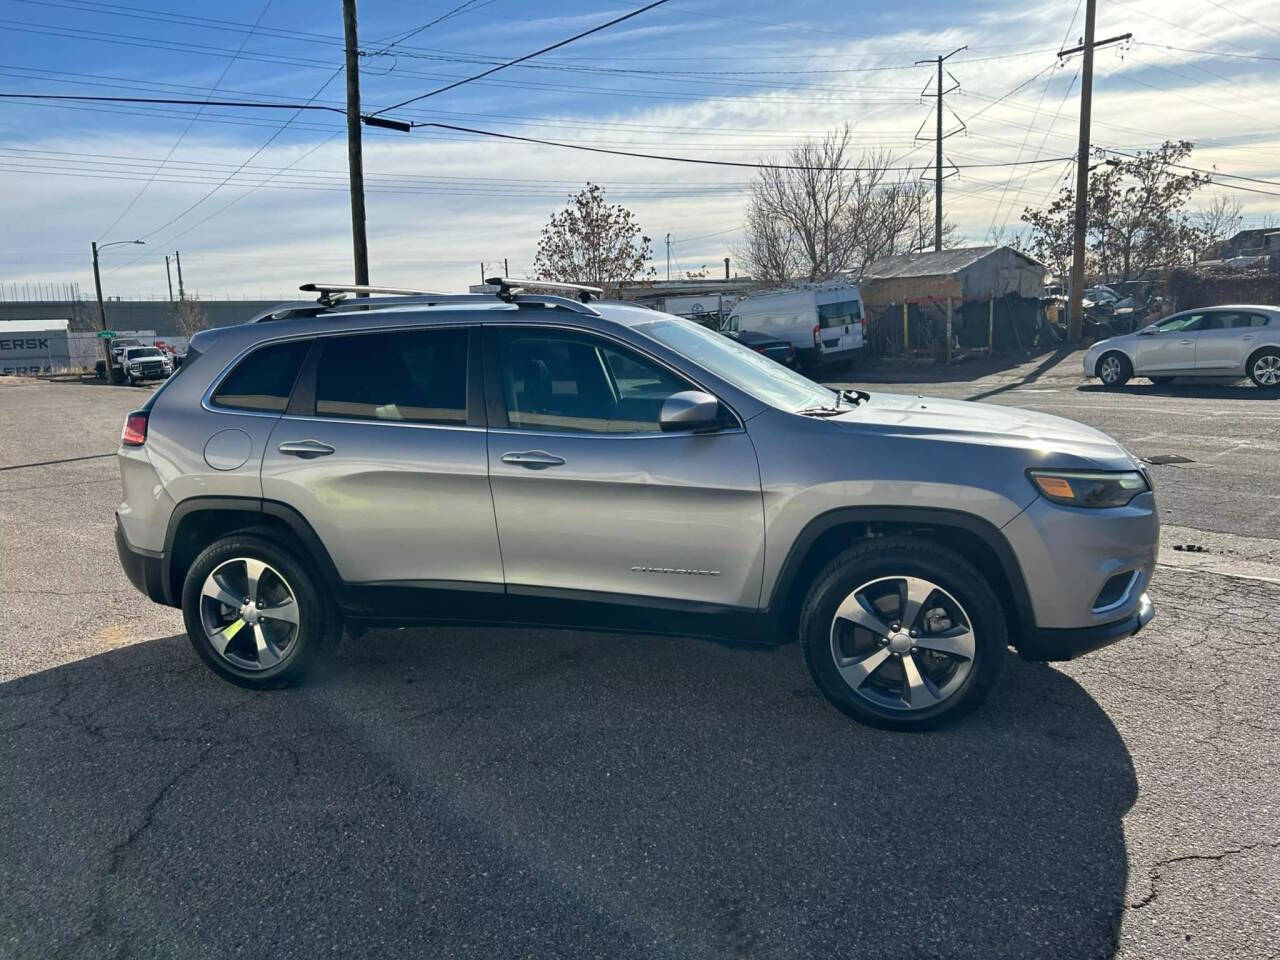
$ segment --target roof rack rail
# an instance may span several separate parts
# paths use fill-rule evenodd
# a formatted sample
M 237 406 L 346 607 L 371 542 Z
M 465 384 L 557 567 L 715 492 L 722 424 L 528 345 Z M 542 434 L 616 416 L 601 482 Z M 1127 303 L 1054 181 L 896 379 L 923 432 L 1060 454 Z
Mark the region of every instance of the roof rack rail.
M 527 290 L 546 290 L 559 293 L 570 293 L 583 303 L 588 303 L 592 298 L 601 299 L 603 295 L 603 288 L 575 283 L 537 280 L 533 279 L 513 280 L 503 277 L 485 278 L 485 284 L 498 286 L 497 294 L 500 299 L 510 302 L 518 295 Z
M 341 284 L 303 283 L 299 288 L 303 292 L 315 292 L 320 294 L 319 302 L 323 304 L 334 303 L 343 298 L 344 294 L 353 293 L 359 295 L 393 295 L 397 296 L 438 295 L 434 292 L 416 289 L 373 286 L 367 285 Z
M 432 306 L 446 304 L 487 304 L 497 306 L 494 293 L 449 294 L 394 288 L 359 285 L 306 283 L 299 288 L 305 292 L 316 292 L 321 295 L 317 301 L 297 301 L 278 304 L 254 316 L 246 322 L 254 323 L 308 316 L 364 311 L 389 307 L 416 306 Z M 507 285 L 497 296 L 497 301 L 519 307 L 538 307 L 548 309 L 560 309 L 584 315 L 599 316 L 597 311 L 583 302 L 559 296 L 528 294 Z M 367 294 L 355 299 L 347 298 L 348 293 Z

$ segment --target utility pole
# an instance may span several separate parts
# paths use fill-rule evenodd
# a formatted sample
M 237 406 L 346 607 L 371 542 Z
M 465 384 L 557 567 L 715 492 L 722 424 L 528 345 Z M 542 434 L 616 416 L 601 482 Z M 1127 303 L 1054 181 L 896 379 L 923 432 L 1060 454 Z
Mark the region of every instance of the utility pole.
M 952 92 L 959 87 L 958 81 L 946 91 L 943 90 L 943 63 L 951 57 L 968 48 L 963 46 L 944 56 L 940 56 L 931 61 L 927 60 L 917 61 L 917 65 L 932 62 L 936 63 L 936 122 L 935 145 L 935 226 L 934 251 L 942 251 L 943 218 L 942 196 L 943 192 L 943 110 L 945 93 Z
M 1094 48 L 1131 38 L 1131 32 L 1094 43 L 1096 0 L 1086 0 L 1085 34 L 1082 45 L 1059 52 L 1059 58 L 1083 51 L 1083 62 L 1081 72 L 1081 99 L 1075 199 L 1073 259 L 1069 305 L 1069 340 L 1077 341 L 1082 337 L 1083 299 L 1086 237 L 1088 226 L 1087 212 L 1091 117 L 1093 54 Z
M 173 292 L 172 275 L 170 267 L 170 255 L 165 255 L 167 281 L 168 285 L 168 292 L 169 302 L 173 303 Z
M 344 28 L 349 179 L 353 247 L 354 279 L 355 285 L 368 285 L 369 279 L 363 176 L 362 143 L 360 104 L 356 0 L 343 0 L 343 14 Z
M 179 289 L 179 300 L 185 300 L 185 292 L 180 257 L 180 252 L 175 251 L 174 256 L 176 265 Z
M 670 235 L 668 232 L 665 236 L 666 254 L 666 278 L 669 282 L 671 278 L 670 259 L 670 252 L 671 246 Z
M 145 242 L 139 239 L 130 241 L 117 241 L 105 244 L 100 248 L 96 241 L 91 241 L 92 262 L 97 302 L 99 307 L 100 325 L 100 331 L 108 330 L 106 312 L 100 277 L 99 260 L 99 251 L 117 245 L 140 245 Z M 113 382 L 113 361 L 110 340 L 104 337 L 103 341 L 105 360 L 105 372 L 108 383 Z

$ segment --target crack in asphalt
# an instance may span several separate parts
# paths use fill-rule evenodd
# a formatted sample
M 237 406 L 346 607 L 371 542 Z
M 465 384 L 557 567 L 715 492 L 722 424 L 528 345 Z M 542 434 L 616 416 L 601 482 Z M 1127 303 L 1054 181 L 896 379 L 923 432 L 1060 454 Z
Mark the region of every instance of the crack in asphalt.
M 1181 855 L 1158 861 L 1149 868 L 1148 877 L 1151 888 L 1147 895 L 1138 901 L 1126 904 L 1125 911 L 1136 911 L 1144 909 L 1156 901 L 1159 894 L 1160 882 L 1163 878 L 1162 870 L 1173 865 L 1191 862 L 1218 862 L 1233 856 L 1259 849 L 1280 849 L 1280 841 L 1261 841 L 1225 849 L 1217 853 Z
M 74 938 L 71 945 L 73 949 L 90 940 L 101 946 L 109 935 L 110 918 L 107 908 L 111 880 L 117 875 L 130 851 L 138 841 L 153 825 L 158 809 L 178 784 L 194 774 L 214 750 L 214 745 L 209 744 L 190 762 L 181 767 L 170 776 L 141 811 L 141 819 L 128 834 L 108 851 L 105 870 L 98 874 L 94 902 L 90 909 L 88 927 Z M 130 944 L 126 936 L 113 951 L 113 957 L 120 960 L 131 953 Z

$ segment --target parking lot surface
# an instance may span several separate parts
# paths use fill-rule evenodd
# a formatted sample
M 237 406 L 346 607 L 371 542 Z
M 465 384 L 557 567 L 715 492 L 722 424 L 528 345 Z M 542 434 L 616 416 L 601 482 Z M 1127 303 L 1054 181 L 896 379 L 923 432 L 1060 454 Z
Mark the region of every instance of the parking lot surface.
M 1153 468 L 1167 536 L 1152 592 L 1158 617 L 1143 634 L 1070 664 L 1028 665 L 1011 654 L 992 700 L 976 715 L 936 734 L 902 735 L 867 729 L 838 714 L 813 690 L 795 644 L 762 653 L 690 640 L 576 632 L 445 628 L 373 632 L 352 640 L 302 688 L 255 694 L 218 681 L 194 656 L 177 613 L 136 594 L 119 569 L 110 535 L 120 480 L 112 457 L 124 413 L 141 402 L 145 390 L 0 379 L 0 957 L 511 957 L 1267 957 L 1280 941 L 1280 651 L 1280 496 L 1273 473 L 1280 441 L 1280 401 L 1238 384 L 1146 386 L 1109 394 L 1082 384 L 1074 357 L 971 375 L 962 364 L 939 383 L 871 387 L 1026 406 L 1080 419 L 1113 434 L 1141 455 L 1177 454 L 1193 462 Z

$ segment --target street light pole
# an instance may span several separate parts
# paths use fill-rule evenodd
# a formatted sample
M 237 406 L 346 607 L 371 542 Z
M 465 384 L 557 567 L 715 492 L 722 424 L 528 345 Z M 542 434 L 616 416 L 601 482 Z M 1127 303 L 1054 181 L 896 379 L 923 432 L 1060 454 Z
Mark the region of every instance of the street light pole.
M 91 241 L 92 262 L 97 301 L 99 309 L 101 331 L 107 331 L 107 320 L 100 276 L 99 261 L 99 255 L 100 251 L 112 246 L 125 244 L 140 245 L 145 242 L 141 240 L 111 242 L 99 247 L 96 241 Z M 104 337 L 103 341 L 105 357 L 105 372 L 108 383 L 113 382 L 113 359 L 110 347 L 110 341 Z

